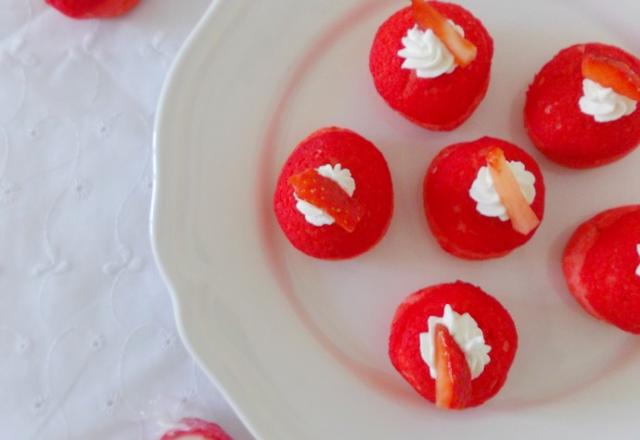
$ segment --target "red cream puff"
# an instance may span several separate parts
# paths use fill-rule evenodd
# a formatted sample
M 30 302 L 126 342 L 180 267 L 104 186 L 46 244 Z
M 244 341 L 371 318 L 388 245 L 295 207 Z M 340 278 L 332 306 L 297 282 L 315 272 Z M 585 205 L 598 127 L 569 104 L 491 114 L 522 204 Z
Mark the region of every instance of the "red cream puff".
M 370 53 L 370 68 L 377 91 L 392 108 L 410 120 L 428 129 L 435 130 L 453 130 L 469 118 L 485 96 L 489 83 L 493 49 L 492 39 L 480 21 L 464 8 L 454 4 L 435 1 L 413 0 L 413 6 L 402 9 L 389 18 L 377 31 Z
M 392 364 L 414 389 L 426 399 L 445 409 L 462 409 L 480 405 L 495 395 L 504 384 L 516 353 L 518 342 L 516 327 L 509 313 L 496 299 L 471 284 L 458 282 L 429 287 L 412 294 L 398 307 L 393 320 L 389 342 L 389 354 Z
M 113 18 L 125 14 L 137 6 L 140 0 L 45 0 L 51 5 L 67 16 L 78 19 Z
M 453 255 L 468 259 L 483 259 L 500 257 L 527 242 L 533 235 L 543 217 L 545 201 L 545 188 L 542 173 L 534 159 L 515 145 L 499 139 L 484 137 L 476 141 L 452 145 L 444 149 L 434 158 L 427 171 L 423 186 L 424 209 L 430 229 L 442 248 Z
M 628 332 L 640 334 L 640 204 L 612 209 L 601 213 L 579 226 L 566 246 L 563 258 L 563 270 L 570 291 L 579 303 L 593 316 L 616 326 Z
M 393 209 L 393 193 L 391 177 L 385 158 L 372 143 L 350 130 L 330 127 L 315 132 L 300 143 L 286 162 L 278 180 L 274 198 L 274 210 L 281 228 L 294 247 L 313 257 L 324 259 L 343 259 L 352 257 L 367 251 L 383 237 L 389 225 Z
M 193 418 L 186 418 L 181 420 L 178 426 L 170 430 L 163 435 L 160 440 L 233 440 L 219 425 L 201 419 Z
M 575 168 L 585 168 L 603 165 L 614 161 L 626 155 L 640 144 L 640 112 L 637 104 L 640 99 L 640 59 L 616 47 L 596 43 L 575 45 L 561 51 L 538 73 L 529 88 L 524 113 L 525 126 L 531 139 L 538 149 L 552 160 L 562 165 Z

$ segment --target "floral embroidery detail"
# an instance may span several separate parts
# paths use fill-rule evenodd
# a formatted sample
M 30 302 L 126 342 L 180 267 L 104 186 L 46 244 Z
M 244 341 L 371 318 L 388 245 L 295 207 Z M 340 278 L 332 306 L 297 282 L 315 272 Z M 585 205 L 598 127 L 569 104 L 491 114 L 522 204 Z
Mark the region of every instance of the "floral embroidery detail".
M 2 89 L 0 93 L 2 104 L 0 108 L 0 122 L 5 123 L 13 120 L 24 107 L 27 91 L 27 76 L 22 62 L 5 49 L 0 51 L 0 84 L 2 84 Z
M 32 410 L 35 414 L 41 413 L 45 408 L 47 403 L 47 397 L 43 395 L 38 395 L 33 398 L 31 406 Z
M 100 333 L 91 333 L 89 338 L 90 340 L 90 346 L 91 350 L 96 351 L 96 352 L 102 350 L 106 344 L 104 335 Z
M 48 263 L 41 263 L 34 266 L 31 271 L 32 272 L 32 276 L 36 277 L 41 276 L 45 274 L 51 274 L 58 275 L 67 272 L 71 267 L 70 263 L 66 260 L 60 260 L 58 261 L 52 261 Z
M 111 131 L 109 126 L 103 121 L 98 124 L 98 125 L 97 129 L 98 133 L 101 137 L 108 137 Z
M 139 272 L 144 266 L 143 261 L 138 257 L 132 256 L 131 250 L 123 245 L 119 250 L 121 261 L 112 261 L 108 262 L 103 265 L 103 273 L 111 276 L 115 275 L 124 270 L 127 270 L 133 272 Z
M 167 331 L 163 330 L 161 334 L 162 344 L 163 349 L 168 350 L 172 348 L 175 344 L 176 340 L 175 336 L 171 333 Z
M 120 57 L 110 24 L 93 21 L 61 31 L 52 45 L 45 35 L 50 24 L 40 16 L 42 5 L 30 0 L 10 0 L 0 20 L 6 24 L 0 56 L 0 77 L 2 104 L 0 111 L 0 207 L 9 213 L 18 208 L 28 217 L 33 240 L 24 242 L 18 233 L 8 235 L 8 246 L 23 243 L 26 267 L 19 255 L 7 254 L 0 263 L 6 272 L 17 270 L 18 278 L 1 273 L 9 293 L 7 307 L 12 305 L 11 297 L 22 298 L 16 319 L 36 325 L 39 331 L 21 334 L 10 328 L 2 336 L 2 352 L 9 357 L 3 366 L 14 380 L 8 390 L 24 399 L 16 403 L 16 416 L 28 421 L 20 438 L 66 438 L 78 431 L 78 415 L 71 411 L 79 409 L 83 420 L 95 426 L 101 420 L 108 425 L 133 417 L 144 429 L 156 419 L 137 410 L 139 399 L 133 399 L 126 385 L 140 374 L 152 373 L 144 359 L 157 364 L 178 359 L 189 362 L 174 330 L 156 331 L 150 343 L 157 358 L 147 359 L 148 351 L 131 352 L 131 362 L 119 358 L 121 339 L 126 338 L 139 315 L 125 325 L 101 319 L 110 308 L 104 294 L 112 282 L 117 289 L 121 273 L 127 274 L 123 291 L 139 290 L 152 309 L 165 304 L 166 292 L 147 256 L 147 243 L 130 242 L 126 251 L 118 253 L 123 238 L 145 227 L 140 221 L 147 208 L 138 198 L 147 196 L 153 185 L 147 162 L 151 149 L 149 120 L 134 130 L 122 129 L 110 115 L 138 111 L 143 119 L 153 119 L 154 90 L 135 87 L 148 79 L 160 79 L 190 22 L 179 19 L 180 29 L 168 24 L 167 30 L 134 28 L 127 37 L 127 25 L 116 31 L 130 44 L 134 57 L 139 43 L 144 41 L 146 57 L 133 66 L 130 59 Z M 113 207 L 122 194 L 119 190 L 102 193 L 98 177 L 116 171 L 123 185 L 130 185 L 131 193 L 122 205 Z M 193 405 L 197 399 L 190 400 L 189 376 L 173 380 L 179 398 Z M 23 216 L 5 215 L 6 231 L 21 231 Z M 98 372 L 103 382 L 87 392 L 85 381 Z M 115 238 L 103 222 L 118 216 Z M 74 226 L 78 217 L 85 225 L 95 223 L 95 230 Z M 141 399 L 151 401 L 158 398 L 160 390 L 149 390 L 151 394 Z M 79 242 L 96 254 L 86 254 L 83 249 L 70 249 Z M 39 278 L 20 284 L 13 281 L 32 275 Z M 78 332 L 74 338 L 66 339 L 68 325 Z M 129 142 L 137 147 L 129 157 L 124 157 Z M 50 19 L 71 24 L 68 20 L 52 13 Z M 123 61 L 134 67 L 136 75 L 130 75 Z M 100 258 L 103 248 L 117 250 Z M 124 84 L 119 79 L 132 77 L 133 84 Z M 100 435 L 91 428 L 86 438 Z M 172 10 L 159 1 L 157 9 Z M 117 163 L 121 158 L 128 160 L 125 167 Z M 103 277 L 101 268 L 115 277 Z M 129 275 L 147 269 L 142 276 Z M 9 142 L 2 141 L 5 129 Z M 118 144 L 110 143 L 117 136 Z
M 76 179 L 73 185 L 73 191 L 75 195 L 78 200 L 82 201 L 87 199 L 91 193 L 92 187 L 88 181 L 84 179 Z
M 16 184 L 0 178 L 0 204 L 8 205 L 14 203 L 18 197 L 21 190 L 20 186 Z
M 23 335 L 17 335 L 15 342 L 15 349 L 17 353 L 21 355 L 25 353 L 30 349 L 31 343 L 30 339 Z
M 162 48 L 165 38 L 165 33 L 162 31 L 157 31 L 151 38 L 150 40 L 139 42 L 138 50 L 141 55 L 155 54 L 164 55 Z
M 108 415 L 113 415 L 121 399 L 120 395 L 117 393 L 113 393 L 105 396 L 102 405 L 102 411 Z
M 41 133 L 37 126 L 30 127 L 27 131 L 28 136 L 33 140 L 37 139 L 39 138 Z
M 197 394 L 196 389 L 190 388 L 186 390 L 180 395 L 180 404 L 182 407 L 186 406 L 191 403 L 192 399 L 193 401 Z

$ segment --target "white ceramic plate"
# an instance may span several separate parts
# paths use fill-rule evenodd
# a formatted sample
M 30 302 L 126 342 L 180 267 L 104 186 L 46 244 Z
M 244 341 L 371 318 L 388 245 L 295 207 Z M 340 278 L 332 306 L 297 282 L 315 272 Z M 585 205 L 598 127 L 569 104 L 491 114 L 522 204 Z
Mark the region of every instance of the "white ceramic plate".
M 217 0 L 180 56 L 163 95 L 156 127 L 155 190 L 152 226 L 156 256 L 172 290 L 179 328 L 187 346 L 224 392 L 255 436 L 267 440 L 346 439 L 500 438 L 611 438 L 637 439 L 637 409 L 640 402 L 640 340 L 589 318 L 566 292 L 559 265 L 563 245 L 578 222 L 602 209 L 638 201 L 640 151 L 613 165 L 590 171 L 570 171 L 553 165 L 532 148 L 521 123 L 525 88 L 541 65 L 563 46 L 586 41 L 609 42 L 639 54 L 638 26 L 640 4 L 635 0 L 530 1 L 470 0 L 459 1 L 483 20 L 495 40 L 494 72 L 488 96 L 471 120 L 453 133 L 431 133 L 408 123 L 389 109 L 376 94 L 368 70 L 368 52 L 377 25 L 408 1 L 320 0 Z M 497 397 L 481 408 L 454 414 L 440 412 L 417 396 L 392 369 L 386 354 L 388 327 L 396 306 L 408 294 L 424 286 L 458 279 L 474 282 L 499 298 L 512 313 L 520 333 L 520 349 L 506 385 Z M 397 207 L 389 232 L 380 244 L 364 256 L 345 262 L 315 261 L 293 250 L 279 230 L 270 205 L 278 170 L 296 143 L 317 128 L 333 124 L 348 127 L 371 139 L 386 154 L 394 180 Z M 548 184 L 547 217 L 534 239 L 526 246 L 498 261 L 464 262 L 442 252 L 428 232 L 421 208 L 421 180 L 429 161 L 444 145 L 484 135 L 503 137 L 524 147 L 540 161 Z

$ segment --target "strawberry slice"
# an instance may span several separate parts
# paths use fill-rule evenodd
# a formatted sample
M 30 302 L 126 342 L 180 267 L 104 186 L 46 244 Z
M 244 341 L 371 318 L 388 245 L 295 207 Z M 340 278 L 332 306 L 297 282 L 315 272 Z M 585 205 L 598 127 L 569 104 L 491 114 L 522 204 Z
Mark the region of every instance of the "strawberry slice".
M 471 382 L 471 373 L 464 354 L 459 346 L 444 325 L 438 324 L 435 329 L 435 361 L 437 374 L 436 379 L 436 405 L 441 408 L 446 409 L 464 409 L 471 398 L 472 389 Z
M 477 47 L 467 39 L 460 35 L 451 23 L 426 0 L 412 0 L 413 12 L 416 23 L 425 29 L 431 29 L 449 50 L 453 55 L 458 66 L 465 67 L 475 60 L 477 53 Z
M 600 84 L 601 86 L 609 88 L 620 94 L 636 101 L 640 101 L 640 76 L 627 64 L 619 60 L 606 56 L 590 54 L 586 54 L 582 63 L 582 73 L 584 77 Z
M 488 154 L 486 158 L 489 170 L 493 180 L 494 186 L 506 210 L 511 222 L 513 229 L 522 234 L 527 235 L 538 227 L 541 222 L 527 201 L 505 157 L 503 150 L 499 148 L 494 148 Z
M 334 181 L 321 175 L 314 169 L 308 169 L 298 174 L 294 175 L 289 178 L 288 183 L 293 187 L 297 197 L 321 209 L 329 215 L 334 218 L 335 222 L 346 231 L 350 233 L 354 231 L 364 214 L 364 208 L 357 200 L 349 196 L 347 192 Z
M 187 440 L 233 440 L 219 425 L 196 418 L 185 418 L 180 421 L 180 427 L 170 430 L 161 437 L 161 440 L 178 440 L 182 439 Z

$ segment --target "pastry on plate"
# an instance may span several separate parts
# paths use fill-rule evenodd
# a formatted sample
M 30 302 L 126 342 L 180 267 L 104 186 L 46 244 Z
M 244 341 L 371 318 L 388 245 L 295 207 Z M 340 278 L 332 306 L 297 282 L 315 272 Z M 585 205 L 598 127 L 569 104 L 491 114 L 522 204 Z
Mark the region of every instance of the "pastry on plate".
M 61 12 L 70 17 L 78 19 L 100 19 L 117 17 L 128 12 L 138 5 L 141 0 L 46 0 L 49 4 L 57 9 Z
M 480 405 L 495 395 L 504 385 L 518 346 L 518 338 L 515 325 L 508 311 L 494 298 L 473 285 L 459 281 L 455 283 L 438 285 L 423 289 L 409 296 L 398 308 L 393 319 L 389 341 L 389 354 L 392 364 L 410 385 L 421 395 L 441 408 L 458 410 Z
M 413 5 L 400 10 L 383 23 L 376 34 L 370 53 L 370 69 L 377 90 L 390 107 L 417 124 L 432 130 L 453 130 L 469 118 L 483 99 L 488 89 L 493 52 L 493 41 L 483 24 L 467 10 L 456 4 L 435 1 L 413 0 Z
M 630 333 L 640 334 L 640 204 L 610 209 L 599 214 L 587 221 L 577 228 L 566 247 L 563 258 L 563 270 L 570 291 L 585 310 L 595 317 Z
M 161 437 L 160 440 L 233 440 L 219 425 L 197 418 L 186 418 L 181 420 L 178 426 L 172 428 Z
M 640 144 L 640 112 L 637 105 L 640 100 L 640 60 L 634 56 L 617 47 L 595 43 L 572 46 L 559 52 L 536 76 L 528 91 L 524 115 L 525 125 L 530 137 L 539 150 L 552 160 L 562 165 L 575 168 L 586 168 L 600 166 L 614 161 L 628 154 Z
M 273 201 L 275 214 L 283 231 L 293 246 L 310 256 L 323 259 L 343 259 L 353 257 L 370 249 L 383 237 L 388 228 L 393 210 L 393 191 L 391 177 L 387 163 L 381 152 L 369 141 L 350 130 L 334 127 L 329 127 L 316 131 L 301 142 L 292 153 L 285 164 L 278 180 Z
M 484 137 L 474 141 L 451 145 L 440 152 L 433 160 L 427 170 L 423 186 L 424 211 L 431 231 L 442 248 L 455 256 L 467 259 L 485 259 L 503 256 L 530 240 L 537 229 L 544 215 L 545 197 L 545 187 L 542 173 L 535 160 L 520 148 L 506 141 L 489 137 Z

